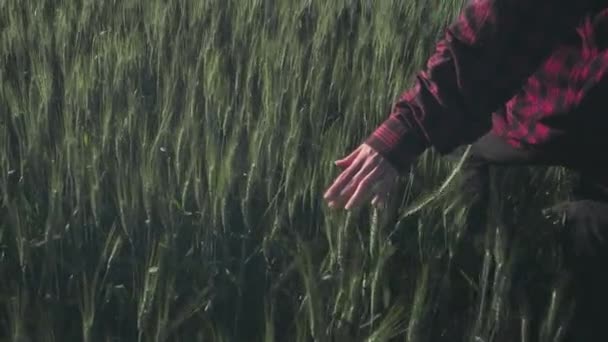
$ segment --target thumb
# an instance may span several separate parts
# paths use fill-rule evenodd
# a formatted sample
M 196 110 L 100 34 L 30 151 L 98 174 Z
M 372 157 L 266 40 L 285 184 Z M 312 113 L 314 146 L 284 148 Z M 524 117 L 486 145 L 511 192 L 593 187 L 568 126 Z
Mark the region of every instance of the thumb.
M 569 215 L 568 216 L 569 207 L 567 204 L 561 203 L 548 208 L 543 209 L 543 214 L 545 218 L 549 220 L 554 224 L 564 224 L 566 219 Z
M 335 161 L 335 165 L 342 167 L 343 166 L 347 166 L 351 164 L 357 156 L 361 147 L 359 147 L 356 149 L 347 156 L 342 159 L 337 160 Z

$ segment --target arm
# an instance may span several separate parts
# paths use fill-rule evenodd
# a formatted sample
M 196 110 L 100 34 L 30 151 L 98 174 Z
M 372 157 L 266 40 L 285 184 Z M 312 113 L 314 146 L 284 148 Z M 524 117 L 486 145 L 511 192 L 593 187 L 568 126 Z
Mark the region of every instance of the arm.
M 469 3 L 456 22 L 449 27 L 444 37 L 437 45 L 434 53 L 427 62 L 425 69 L 418 74 L 414 86 L 400 97 L 388 118 L 365 141 L 401 172 L 420 154 L 428 147 L 433 146 L 442 154 L 448 153 L 458 146 L 472 142 L 489 130 L 491 125 L 491 114 L 509 99 L 548 55 L 557 41 L 567 30 L 571 30 L 591 7 L 592 0 L 476 0 Z

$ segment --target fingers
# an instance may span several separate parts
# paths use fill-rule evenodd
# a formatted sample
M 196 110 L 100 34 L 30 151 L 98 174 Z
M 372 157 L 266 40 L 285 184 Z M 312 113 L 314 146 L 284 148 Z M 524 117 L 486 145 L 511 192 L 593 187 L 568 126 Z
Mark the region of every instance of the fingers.
M 368 161 L 363 163 L 363 165 L 357 173 L 345 187 L 340 193 L 340 196 L 344 196 L 348 197 L 352 196 L 357 189 L 363 179 L 364 179 L 372 172 L 378 167 L 376 165 Z
M 358 188 L 361 187 L 361 182 L 370 175 L 376 166 L 371 162 L 368 161 L 363 163 L 357 173 L 357 174 L 350 178 L 348 183 L 345 183 L 341 190 L 337 190 L 338 194 L 332 202 L 333 206 L 337 206 L 341 207 L 350 199 Z M 365 184 L 363 185 L 366 187 L 369 185 Z
M 385 208 L 388 202 L 388 199 L 390 191 L 391 183 L 389 182 L 385 182 L 387 183 L 382 183 L 382 190 L 379 190 L 372 200 L 371 205 L 379 209 L 381 209 Z
M 373 197 L 373 201 L 372 205 L 379 206 L 385 204 L 387 196 L 390 191 L 391 184 L 398 175 L 395 169 L 374 150 L 366 145 L 362 144 L 356 149 L 344 158 L 336 161 L 335 164 L 344 169 L 324 194 L 324 198 L 328 203 L 331 208 L 341 207 L 345 205 L 345 209 L 349 210 L 362 204 Z
M 543 216 L 550 222 L 555 225 L 559 225 L 560 224 L 564 225 L 566 223 L 565 221 L 568 216 L 568 205 L 561 203 L 560 204 L 547 208 L 543 209 L 542 212 Z
M 359 165 L 364 161 L 354 160 L 356 161 L 352 164 L 338 176 L 334 182 L 326 192 L 324 198 L 328 201 L 335 201 L 341 194 L 343 190 L 359 170 Z
M 380 173 L 380 168 L 376 166 L 369 172 L 365 172 L 363 179 L 359 182 L 354 183 L 348 190 L 353 191 L 350 189 L 354 189 L 354 193 L 352 195 L 348 194 L 350 198 L 345 207 L 346 210 L 349 210 L 362 204 L 362 202 L 370 198 L 374 195 L 373 191 L 373 187 L 374 183 L 378 182 Z
M 359 153 L 363 145 L 360 145 L 359 147 L 349 154 L 349 155 L 342 159 L 335 161 L 335 164 L 340 167 L 347 167 L 355 160 Z
M 373 197 L 371 204 L 377 208 L 383 207 L 386 203 L 391 189 L 394 183 L 395 179 L 391 177 L 387 177 L 387 169 L 379 165 L 374 168 L 359 184 L 356 190 L 345 207 L 348 210 L 361 205 Z

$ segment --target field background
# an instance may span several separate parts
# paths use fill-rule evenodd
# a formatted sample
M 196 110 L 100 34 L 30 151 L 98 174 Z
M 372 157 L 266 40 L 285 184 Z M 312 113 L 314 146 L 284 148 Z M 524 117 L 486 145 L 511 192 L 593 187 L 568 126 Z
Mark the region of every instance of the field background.
M 471 234 L 462 223 L 468 204 L 457 189 L 458 173 L 442 193 L 436 193 L 458 164 L 428 151 L 406 177 L 401 177 L 387 210 L 329 211 L 321 197 L 339 171 L 332 163 L 352 150 L 387 116 L 392 101 L 407 88 L 432 51 L 434 43 L 464 4 L 462 0 L 231 0 L 180 1 L 0 0 L 0 341 L 424 341 L 484 341 L 553 340 L 567 321 L 568 305 L 553 228 L 541 219 L 539 209 L 567 196 L 571 177 L 560 168 L 496 170 L 490 223 L 484 233 Z

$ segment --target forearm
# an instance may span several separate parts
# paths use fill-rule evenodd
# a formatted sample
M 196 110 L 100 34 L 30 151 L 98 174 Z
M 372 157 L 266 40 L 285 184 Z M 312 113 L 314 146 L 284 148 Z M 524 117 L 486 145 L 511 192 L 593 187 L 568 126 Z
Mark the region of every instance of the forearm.
M 419 73 L 413 87 L 402 95 L 395 104 L 389 118 L 381 124 L 365 142 L 377 150 L 402 172 L 409 162 L 431 145 L 444 155 L 460 145 L 472 142 L 487 131 L 491 124 L 491 113 L 504 103 L 518 90 L 528 77 L 550 52 L 564 32 L 572 28 L 590 6 L 586 1 L 516 0 L 493 1 L 477 0 L 468 5 L 456 22 L 447 29 L 444 37 L 437 45 L 434 53 L 429 59 L 424 70 Z

